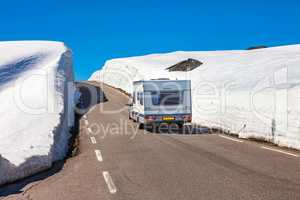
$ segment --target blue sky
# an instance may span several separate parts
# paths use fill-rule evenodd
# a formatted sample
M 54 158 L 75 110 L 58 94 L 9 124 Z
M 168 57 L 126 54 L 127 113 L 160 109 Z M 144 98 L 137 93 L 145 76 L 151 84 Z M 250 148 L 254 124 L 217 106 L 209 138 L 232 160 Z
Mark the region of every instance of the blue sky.
M 124 0 L 98 1 L 87 0 L 83 1 L 60 0 L 39 1 L 12 0 L 8 1 L 1 1 L 0 24 L 0 40 L 52 40 L 63 41 L 73 50 L 75 63 L 75 75 L 77 80 L 83 80 L 88 78 L 92 72 L 100 68 L 107 59 L 122 57 L 180 50 L 211 50 L 234 49 L 244 49 L 250 46 L 265 44 L 271 46 L 300 43 L 300 16 L 299 12 L 300 6 L 300 1 L 295 0 L 275 1 L 263 1 L 259 0 L 245 1 L 236 1 L 224 0 L 216 1 L 184 0 L 180 1 L 156 0 L 139 1 L 135 0 L 128 1 Z

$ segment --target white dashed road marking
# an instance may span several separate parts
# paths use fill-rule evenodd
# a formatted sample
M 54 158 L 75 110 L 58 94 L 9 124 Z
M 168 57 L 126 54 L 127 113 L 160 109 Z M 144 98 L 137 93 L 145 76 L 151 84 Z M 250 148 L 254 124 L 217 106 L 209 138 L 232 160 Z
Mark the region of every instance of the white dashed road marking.
M 84 120 L 86 126 L 87 124 L 88 126 L 88 121 L 86 120 Z
M 299 157 L 299 155 L 291 153 L 277 149 L 267 147 L 263 146 L 261 146 L 261 148 L 276 152 L 281 153 L 292 156 L 297 157 Z
M 104 171 L 103 172 L 103 176 L 106 183 L 111 194 L 113 194 L 117 192 L 117 189 L 113 182 L 111 177 L 109 173 L 110 172 Z
M 92 143 L 92 144 L 96 144 L 97 142 L 95 138 L 96 137 L 90 137 L 90 139 Z
M 91 128 L 88 128 L 89 133 L 93 133 L 92 132 Z
M 244 141 L 236 139 L 222 135 L 219 135 L 220 137 L 233 141 L 241 143 L 245 142 Z
M 103 161 L 102 155 L 100 150 L 95 150 L 95 153 L 98 161 L 101 162 Z

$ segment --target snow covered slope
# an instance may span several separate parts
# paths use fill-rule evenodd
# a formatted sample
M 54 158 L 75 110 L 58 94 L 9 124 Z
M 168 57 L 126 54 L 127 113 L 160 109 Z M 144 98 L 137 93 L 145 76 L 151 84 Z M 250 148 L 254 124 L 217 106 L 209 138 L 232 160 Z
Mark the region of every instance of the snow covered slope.
M 61 42 L 31 41 L 21 41 L 19 42 L 0 42 L 0 127 L 1 131 L 0 136 L 0 185 L 9 182 L 22 178 L 50 167 L 53 162 L 62 158 L 66 155 L 70 128 L 73 124 L 74 120 L 73 101 L 73 85 L 72 56 L 70 51 Z
M 132 81 L 136 80 L 158 78 L 183 79 L 191 79 L 192 83 L 193 115 L 193 122 L 213 127 L 220 127 L 245 138 L 257 138 L 266 140 L 281 145 L 300 149 L 300 49 L 300 45 L 291 45 L 271 48 L 252 50 L 197 52 L 177 52 L 162 54 L 155 54 L 137 57 L 115 59 L 107 61 L 101 71 L 97 71 L 91 76 L 90 80 L 102 81 L 112 86 L 121 88 L 130 93 L 132 90 Z M 205 64 L 189 72 L 168 72 L 165 68 L 189 58 L 197 59 Z

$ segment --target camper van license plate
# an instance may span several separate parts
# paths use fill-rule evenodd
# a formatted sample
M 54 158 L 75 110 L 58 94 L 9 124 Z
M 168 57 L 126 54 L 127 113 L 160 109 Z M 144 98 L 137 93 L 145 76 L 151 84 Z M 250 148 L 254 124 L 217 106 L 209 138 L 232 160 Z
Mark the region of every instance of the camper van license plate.
M 175 120 L 175 117 L 167 116 L 162 118 L 165 122 L 166 121 Z

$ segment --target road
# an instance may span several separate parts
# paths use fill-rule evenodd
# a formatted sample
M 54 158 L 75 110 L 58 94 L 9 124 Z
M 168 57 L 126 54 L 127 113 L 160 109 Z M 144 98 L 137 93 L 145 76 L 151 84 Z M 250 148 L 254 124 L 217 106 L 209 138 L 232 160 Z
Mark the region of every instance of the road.
M 91 200 L 100 199 L 145 200 L 150 199 L 154 200 L 161 199 L 213 200 L 220 199 L 233 200 L 237 199 L 250 200 L 261 199 L 265 200 L 290 199 L 300 199 L 300 161 L 299 152 L 281 149 L 265 144 L 233 138 L 227 136 L 216 134 L 158 134 L 146 132 L 137 128 L 136 124 L 128 120 L 128 113 L 127 109 L 128 97 L 121 92 L 108 86 L 95 83 L 89 83 L 102 89 L 108 101 L 102 101 L 91 108 L 80 120 L 80 133 L 79 137 L 80 151 L 78 155 L 67 160 L 59 171 L 38 181 L 34 181 L 20 188 L 20 193 L 9 194 L 3 199 L 18 199 L 45 200 L 49 199 Z

